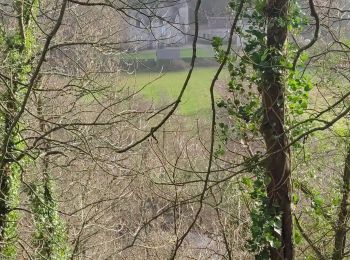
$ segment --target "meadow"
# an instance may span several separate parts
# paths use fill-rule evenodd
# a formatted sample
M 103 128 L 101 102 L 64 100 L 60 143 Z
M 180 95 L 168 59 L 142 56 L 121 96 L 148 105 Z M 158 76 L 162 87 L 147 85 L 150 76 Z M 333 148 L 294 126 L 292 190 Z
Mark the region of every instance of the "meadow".
M 149 101 L 153 102 L 157 105 L 165 105 L 175 101 L 181 90 L 188 72 L 186 69 L 182 71 L 167 72 L 162 74 L 158 73 L 148 73 L 142 72 L 128 77 L 128 85 L 133 84 L 139 88 L 148 85 L 140 93 Z M 178 113 L 185 116 L 206 116 L 210 111 L 210 95 L 209 90 L 212 79 L 217 70 L 217 67 L 197 67 L 194 71 L 182 100 L 179 106 Z M 227 72 L 223 71 L 219 79 L 222 82 L 227 82 Z
M 139 51 L 135 53 L 128 53 L 124 55 L 125 57 L 123 58 L 127 59 L 146 60 L 156 60 L 156 51 L 157 50 L 154 49 L 150 50 L 145 50 Z M 197 57 L 200 58 L 213 58 L 214 56 L 214 52 L 211 47 L 212 46 L 205 45 L 201 46 L 198 46 L 197 51 Z M 187 46 L 189 47 L 182 47 L 180 50 L 180 58 L 184 59 L 185 58 L 191 58 L 192 56 L 193 50 L 191 46 Z

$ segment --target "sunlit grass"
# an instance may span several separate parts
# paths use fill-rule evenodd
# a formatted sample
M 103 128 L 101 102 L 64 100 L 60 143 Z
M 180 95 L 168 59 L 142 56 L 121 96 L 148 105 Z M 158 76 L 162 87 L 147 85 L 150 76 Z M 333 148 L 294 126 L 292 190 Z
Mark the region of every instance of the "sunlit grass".
M 164 74 L 154 73 L 137 73 L 136 75 L 130 76 L 129 81 L 134 83 L 139 88 L 151 82 L 148 86 L 143 89 L 141 93 L 146 99 L 152 101 L 158 105 L 165 105 L 175 101 L 180 92 L 189 71 L 179 71 L 177 72 L 168 72 Z M 178 113 L 183 115 L 190 116 L 198 115 L 199 116 L 204 116 L 210 114 L 210 87 L 212 80 L 217 68 L 212 67 L 210 68 L 196 68 L 193 73 L 178 109 Z M 227 76 L 227 72 L 224 70 L 220 78 L 223 79 Z
M 138 52 L 125 55 L 126 60 L 127 59 L 148 60 L 156 60 L 156 50 L 143 50 Z M 211 47 L 210 46 L 206 46 L 204 47 L 197 47 L 197 57 L 200 58 L 212 58 L 214 57 L 214 53 Z M 192 47 L 184 47 L 180 49 L 180 58 L 191 58 L 193 52 Z

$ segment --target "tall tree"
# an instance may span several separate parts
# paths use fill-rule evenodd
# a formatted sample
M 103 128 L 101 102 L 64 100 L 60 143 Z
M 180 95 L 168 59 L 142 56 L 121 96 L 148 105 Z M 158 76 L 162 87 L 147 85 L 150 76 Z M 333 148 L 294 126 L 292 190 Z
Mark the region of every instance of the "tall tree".
M 263 119 L 261 127 L 261 131 L 265 140 L 267 153 L 267 157 L 265 162 L 267 175 L 271 178 L 268 187 L 268 191 L 269 205 L 272 213 L 277 215 L 281 215 L 282 233 L 274 235 L 280 236 L 281 242 L 280 248 L 270 248 L 271 259 L 293 259 L 294 253 L 292 238 L 293 230 L 292 223 L 291 200 L 291 182 L 290 151 L 288 147 L 288 138 L 285 132 L 285 82 L 284 84 L 285 71 L 282 65 L 283 55 L 288 32 L 287 25 L 289 0 L 269 0 L 266 5 L 267 29 L 267 66 L 262 67 L 261 91 L 262 95 L 263 113 Z
M 338 218 L 337 223 L 336 221 L 335 231 L 334 250 L 332 258 L 334 260 L 342 259 L 344 258 L 346 243 L 346 237 L 348 230 L 348 223 L 347 223 L 349 216 L 349 210 L 348 206 L 349 202 L 350 182 L 350 147 L 348 150 L 345 160 L 344 172 L 343 173 L 342 188 L 341 192 L 342 196 Z
M 11 211 L 11 207 L 15 207 L 18 200 L 18 196 L 20 168 L 18 162 L 19 151 L 23 145 L 20 134 L 20 126 L 18 122 L 18 116 L 21 111 L 21 106 L 24 101 L 23 94 L 25 91 L 24 87 L 29 77 L 32 67 L 33 54 L 35 46 L 35 41 L 33 37 L 33 18 L 37 13 L 38 1 L 19 1 L 13 1 L 12 7 L 15 13 L 16 20 L 13 32 L 4 27 L 0 28 L 2 36 L 0 42 L 4 57 L 3 66 L 7 68 L 6 72 L 9 77 L 4 77 L 2 83 L 4 91 L 1 97 L 5 105 L 1 109 L 1 123 L 2 137 L 0 169 L 0 240 L 3 243 L 2 252 L 6 251 L 5 256 L 10 257 L 14 254 L 13 250 L 6 248 L 12 243 L 5 244 L 6 240 L 16 237 L 16 213 Z

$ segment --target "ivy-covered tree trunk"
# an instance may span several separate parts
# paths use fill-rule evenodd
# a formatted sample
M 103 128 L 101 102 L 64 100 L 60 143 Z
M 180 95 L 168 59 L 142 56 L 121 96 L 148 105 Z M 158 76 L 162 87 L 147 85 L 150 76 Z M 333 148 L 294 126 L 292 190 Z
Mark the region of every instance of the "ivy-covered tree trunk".
M 23 88 L 28 77 L 31 71 L 32 51 L 34 47 L 34 43 L 32 39 L 32 21 L 35 14 L 34 10 L 38 3 L 36 0 L 17 0 L 12 2 L 15 12 L 16 22 L 14 30 L 8 30 L 0 27 L 0 45 L 2 54 L 4 58 L 2 64 L 9 76 L 3 78 L 1 87 L 4 89 L 1 95 L 1 100 L 4 104 L 1 108 L 1 131 L 2 137 L 0 167 L 0 229 L 1 257 L 14 259 L 16 254 L 16 247 L 15 243 L 17 236 L 16 228 L 17 218 L 17 212 L 10 209 L 17 206 L 19 198 L 20 166 L 19 152 L 23 147 L 23 142 L 20 135 L 20 125 L 17 116 L 21 106 L 23 97 Z
M 0 237 L 0 241 L 3 241 L 5 234 L 4 235 L 7 218 L 7 213 L 9 212 L 8 205 L 8 198 L 10 189 L 10 185 L 12 173 L 11 169 L 12 155 L 14 148 L 15 134 L 10 133 L 10 128 L 13 122 L 15 112 L 16 112 L 15 96 L 16 90 L 14 89 L 14 85 L 8 85 L 6 93 L 3 97 L 6 103 L 5 109 L 2 111 L 4 135 L 3 137 L 2 150 L 1 162 L 0 169 L 0 231 L 1 229 Z
M 10 221 L 8 214 L 10 211 L 11 186 L 15 185 L 14 182 L 18 173 L 18 170 L 16 166 L 16 145 L 18 134 L 17 132 L 18 128 L 15 121 L 15 117 L 18 110 L 18 91 L 19 87 L 17 82 L 21 76 L 21 72 L 23 68 L 23 64 L 21 60 L 24 50 L 24 40 L 20 35 L 17 40 L 18 42 L 12 46 L 5 45 L 5 54 L 10 64 L 8 64 L 11 70 L 12 79 L 10 80 L 4 81 L 4 87 L 5 91 L 1 98 L 5 105 L 1 110 L 2 127 L 1 163 L 0 161 L 0 241 L 4 244 L 0 249 L 4 249 L 6 237 L 6 229 L 8 225 L 14 224 L 12 219 Z M 16 40 L 11 38 L 7 41 L 14 41 Z M 14 234 L 10 234 L 11 237 Z
M 340 211 L 338 217 L 337 224 L 336 222 L 335 239 L 334 250 L 332 258 L 334 260 L 344 259 L 344 251 L 346 243 L 346 236 L 348 228 L 347 223 L 349 216 L 349 210 L 348 210 L 350 186 L 350 145 L 345 160 L 345 166 L 343 175 L 342 192 L 341 190 L 342 196 L 342 200 L 340 206 Z
M 281 232 L 275 232 L 274 236 L 276 236 L 281 243 L 274 248 L 270 247 L 270 255 L 271 259 L 294 259 L 294 252 L 292 238 L 292 219 L 291 208 L 290 151 L 288 148 L 288 138 L 285 132 L 285 86 L 284 82 L 285 72 L 282 66 L 283 54 L 288 31 L 287 26 L 289 0 L 268 0 L 266 5 L 267 27 L 267 36 L 268 66 L 262 68 L 262 77 L 261 86 L 264 115 L 261 127 L 261 131 L 265 140 L 267 153 L 267 157 L 265 162 L 266 172 L 270 180 L 267 190 L 269 201 L 270 214 L 281 217 Z
M 37 175 L 38 179 L 31 184 L 31 189 L 29 192 L 32 212 L 33 212 L 35 231 L 33 242 L 34 245 L 37 249 L 36 259 L 69 259 L 69 253 L 67 231 L 65 225 L 58 212 L 58 203 L 54 198 L 54 185 L 55 183 L 50 172 L 50 160 L 49 156 L 51 147 L 49 140 L 43 139 L 39 148 L 42 155 L 40 159 L 37 162 L 43 176 Z M 44 101 L 42 95 L 42 91 L 39 91 L 36 104 L 39 129 L 43 134 L 50 129 L 45 120 L 44 109 Z M 41 76 L 38 77 L 37 89 L 41 89 Z

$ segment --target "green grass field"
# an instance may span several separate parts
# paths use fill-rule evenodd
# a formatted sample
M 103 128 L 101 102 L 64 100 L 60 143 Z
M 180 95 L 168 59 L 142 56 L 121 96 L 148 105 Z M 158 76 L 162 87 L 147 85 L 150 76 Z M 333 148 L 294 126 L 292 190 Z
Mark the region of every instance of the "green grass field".
M 156 58 L 156 50 L 144 50 L 134 53 L 130 54 L 126 54 L 125 57 L 127 59 L 148 60 L 155 60 Z M 199 46 L 197 49 L 197 57 L 202 58 L 212 58 L 214 57 L 214 53 L 210 46 Z M 180 57 L 183 58 L 191 58 L 193 52 L 192 47 L 182 47 L 180 51 Z
M 158 79 L 142 90 L 141 94 L 146 97 L 147 100 L 151 101 L 160 106 L 169 104 L 174 101 L 175 101 L 181 90 L 188 72 L 186 71 L 180 71 L 178 72 L 169 72 L 164 74 L 150 73 L 138 73 L 135 75 L 128 79 L 129 83 L 134 84 L 139 88 L 156 79 Z M 189 116 L 197 115 L 202 116 L 208 115 L 210 112 L 210 95 L 209 90 L 212 79 L 216 71 L 216 68 L 212 67 L 210 68 L 196 68 L 194 71 L 191 79 L 178 109 L 177 113 L 182 115 Z M 228 76 L 224 70 L 220 78 L 223 79 Z

